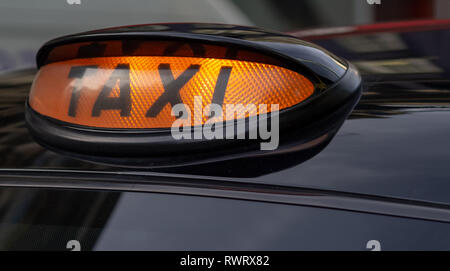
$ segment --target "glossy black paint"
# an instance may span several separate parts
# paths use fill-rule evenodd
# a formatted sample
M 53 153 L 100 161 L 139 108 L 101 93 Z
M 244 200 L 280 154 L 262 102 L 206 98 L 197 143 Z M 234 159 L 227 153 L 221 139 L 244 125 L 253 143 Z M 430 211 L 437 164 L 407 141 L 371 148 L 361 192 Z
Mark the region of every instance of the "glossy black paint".
M 0 194 L 4 204 L 11 204 L 5 211 L 0 210 L 0 249 L 38 250 L 66 250 L 67 240 L 79 240 L 82 250 L 222 250 L 367 250 L 367 241 L 372 240 L 380 241 L 382 250 L 450 250 L 450 238 L 448 224 L 418 220 L 302 206 L 273 204 L 264 202 L 250 202 L 241 200 L 146 193 L 102 191 L 65 190 L 21 188 L 1 188 Z M 9 216 L 7 211 L 14 211 L 15 216 Z M 107 216 L 107 223 L 102 219 Z
M 132 50 L 128 50 L 130 41 L 136 49 L 141 42 L 152 40 L 160 41 L 172 40 L 174 46 L 190 45 L 192 54 L 196 55 L 196 48 L 203 48 L 203 44 L 216 44 L 228 49 L 233 48 L 236 52 L 244 50 L 260 53 L 309 78 L 315 84 L 315 93 L 305 101 L 276 113 L 279 117 L 279 147 L 272 151 L 260 151 L 260 143 L 264 140 L 208 140 L 188 139 L 174 140 L 169 129 L 101 129 L 89 127 L 81 127 L 42 116 L 26 104 L 26 121 L 31 133 L 37 141 L 50 149 L 84 159 L 108 164 L 145 169 L 167 167 L 193 165 L 240 159 L 258 160 L 261 164 L 259 157 L 277 156 L 295 151 L 299 156 L 310 157 L 314 150 L 323 148 L 335 134 L 360 97 L 360 76 L 353 66 L 319 47 L 280 33 L 267 32 L 256 28 L 221 25 L 183 24 L 137 26 L 87 32 L 59 38 L 48 42 L 37 53 L 37 67 L 56 61 L 50 56 L 63 45 L 78 44 L 83 41 L 90 44 L 63 53 L 58 61 L 73 57 L 85 57 L 85 47 L 95 48 L 106 47 L 101 41 L 119 40 L 122 44 L 122 51 L 117 55 L 132 54 Z M 94 51 L 89 53 L 90 58 L 105 56 L 105 50 Z M 237 131 L 237 122 L 225 122 L 223 126 L 235 126 L 233 131 Z M 311 141 L 323 137 L 328 139 L 320 141 L 321 146 Z M 247 176 L 247 169 L 244 173 L 236 172 L 234 176 Z M 319 71 L 308 67 L 312 65 L 323 68 Z M 249 134 L 249 125 L 246 125 L 246 134 Z M 221 167 L 219 163 L 213 167 Z M 334 79 L 329 73 L 335 74 Z M 227 55 L 219 57 L 231 57 Z
M 21 215 L 38 210 L 27 202 L 32 192 L 43 198 L 52 195 L 54 206 L 64 206 L 63 213 L 71 213 L 80 208 L 79 199 L 89 190 L 97 197 L 106 194 L 120 194 L 118 201 L 110 201 L 101 207 L 114 209 L 105 227 L 93 229 L 87 226 L 87 232 L 94 233 L 95 249 L 350 249 L 365 250 L 367 241 L 374 239 L 380 241 L 382 250 L 420 250 L 437 249 L 448 250 L 450 226 L 444 222 L 430 222 L 425 216 L 435 212 L 447 212 L 450 208 L 450 144 L 448 139 L 450 112 L 450 53 L 450 26 L 436 30 L 412 31 L 390 30 L 386 33 L 358 34 L 313 41 L 347 59 L 362 69 L 364 81 L 363 95 L 355 109 L 332 141 L 314 157 L 305 161 L 294 156 L 282 156 L 277 159 L 250 169 L 249 174 L 260 173 L 258 177 L 244 178 L 232 178 L 235 168 L 247 168 L 241 161 L 228 164 L 226 172 L 218 172 L 216 167 L 198 169 L 187 167 L 181 170 L 186 174 L 131 170 L 86 162 L 46 150 L 32 140 L 24 124 L 24 103 L 35 71 L 29 71 L 0 76 L 0 184 L 6 187 L 16 186 L 21 188 L 1 188 L 0 192 L 14 195 L 1 197 L 3 210 L 8 210 L 9 203 L 28 207 Z M 379 52 L 357 52 L 368 38 L 374 44 L 373 34 L 391 39 L 376 38 Z M 46 213 L 52 220 L 47 225 L 63 225 L 67 219 L 50 207 Z M 399 218 L 404 211 L 393 214 L 392 202 L 405 204 L 410 213 L 409 218 Z M 66 240 L 75 238 L 67 228 L 59 228 L 61 232 L 68 232 L 53 247 L 64 250 Z M 23 225 L 23 219 L 7 220 L 2 214 L 3 230 L 13 224 Z M 344 199 L 359 199 L 347 209 L 335 209 Z M 38 237 L 22 244 L 45 248 Z M 392 34 L 401 41 L 401 46 L 392 48 Z M 26 221 L 31 226 L 43 220 L 36 216 Z M 85 225 L 81 217 L 72 221 L 73 225 Z M 114 179 L 128 182 L 127 186 L 115 184 Z M 388 64 L 369 62 L 379 59 L 388 60 Z M 95 205 L 86 202 L 82 207 L 88 210 Z M 329 202 L 330 196 L 336 196 L 338 202 Z M 392 68 L 380 74 L 380 67 Z M 303 192 L 292 194 L 291 189 L 299 189 Z M 261 186 L 267 188 L 267 193 L 260 193 Z M 103 190 L 143 192 L 107 192 Z M 149 190 L 141 188 L 150 182 Z M 230 192 L 230 186 L 239 189 Z M 1 248 L 9 248 L 3 242 Z M 423 206 L 432 207 L 424 211 Z M 400 61 L 405 58 L 413 61 Z M 289 202 L 288 198 L 299 203 Z

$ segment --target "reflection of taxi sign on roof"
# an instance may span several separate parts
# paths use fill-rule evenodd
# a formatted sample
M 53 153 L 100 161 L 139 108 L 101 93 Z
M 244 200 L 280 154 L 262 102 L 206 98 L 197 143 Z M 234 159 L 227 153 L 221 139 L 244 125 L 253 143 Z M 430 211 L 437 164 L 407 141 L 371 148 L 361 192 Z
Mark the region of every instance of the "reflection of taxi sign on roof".
M 300 149 L 308 149 L 318 144 L 307 145 L 320 137 L 323 144 L 329 141 L 353 107 L 360 94 L 360 77 L 348 63 L 317 47 L 292 37 L 244 27 L 240 30 L 207 26 L 175 24 L 163 31 L 153 30 L 159 28 L 143 26 L 109 29 L 64 37 L 51 41 L 42 47 L 37 56 L 39 70 L 32 87 L 27 105 L 27 123 L 32 133 L 39 142 L 53 149 L 85 158 L 132 166 L 160 166 L 232 159 L 258 155 L 257 143 L 265 139 L 247 140 L 224 140 L 224 138 L 186 137 L 177 141 L 171 134 L 171 128 L 177 120 L 182 119 L 194 133 L 206 125 L 215 125 L 214 129 L 231 127 L 234 134 L 225 138 L 243 138 L 238 134 L 251 134 L 254 127 L 251 121 L 276 118 L 279 126 L 280 147 L 273 154 Z M 244 132 L 234 126 L 244 122 Z

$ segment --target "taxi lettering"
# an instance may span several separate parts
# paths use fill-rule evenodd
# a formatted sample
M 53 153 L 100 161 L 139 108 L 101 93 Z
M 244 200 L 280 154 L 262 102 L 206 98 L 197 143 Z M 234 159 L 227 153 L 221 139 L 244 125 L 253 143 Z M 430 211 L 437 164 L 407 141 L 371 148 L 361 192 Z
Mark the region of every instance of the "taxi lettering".
M 92 117 L 100 117 L 102 110 L 119 110 L 121 118 L 130 116 L 132 105 L 130 82 L 130 69 L 129 64 L 118 64 L 104 85 L 97 98 L 93 106 L 91 114 Z M 175 79 L 169 63 L 162 63 L 158 65 L 158 72 L 163 85 L 164 91 L 146 112 L 146 117 L 155 118 L 163 109 L 168 103 L 172 106 L 183 103 L 179 92 L 187 82 L 188 82 L 197 74 L 200 69 L 201 65 L 192 64 L 180 75 Z M 76 78 L 72 92 L 68 111 L 68 115 L 75 118 L 80 97 L 82 88 L 81 80 L 85 76 L 95 75 L 98 66 L 94 65 L 88 66 L 76 66 L 71 68 L 68 78 Z M 231 73 L 232 67 L 224 66 L 220 70 L 213 94 L 212 102 L 221 105 L 223 102 L 228 81 Z M 118 97 L 111 97 L 111 92 L 118 83 L 120 93 Z

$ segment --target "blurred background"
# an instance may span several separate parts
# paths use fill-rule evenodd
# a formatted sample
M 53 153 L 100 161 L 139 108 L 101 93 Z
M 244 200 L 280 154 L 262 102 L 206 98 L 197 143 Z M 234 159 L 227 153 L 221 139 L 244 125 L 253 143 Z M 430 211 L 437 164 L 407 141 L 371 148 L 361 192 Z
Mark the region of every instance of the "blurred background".
M 63 35 L 100 28 L 115 26 L 163 22 L 208 22 L 258 26 L 279 31 L 294 31 L 311 28 L 369 24 L 378 22 L 425 19 L 443 19 L 450 18 L 450 0 L 379 0 L 382 4 L 368 4 L 374 0 L 224 0 L 64 0 L 39 0 L 35 1 L 25 0 L 0 0 L 0 73 L 18 69 L 34 67 L 34 56 L 39 47 L 48 40 Z

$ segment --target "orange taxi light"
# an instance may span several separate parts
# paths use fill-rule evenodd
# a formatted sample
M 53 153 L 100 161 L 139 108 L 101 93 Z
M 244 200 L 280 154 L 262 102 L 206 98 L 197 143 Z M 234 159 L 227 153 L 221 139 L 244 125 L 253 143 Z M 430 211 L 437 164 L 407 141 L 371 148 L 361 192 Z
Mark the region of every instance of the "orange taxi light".
M 32 109 L 45 116 L 69 123 L 88 127 L 133 129 L 140 128 L 169 128 L 177 118 L 170 113 L 175 104 L 183 103 L 194 115 L 194 97 L 198 96 L 202 97 L 202 108 L 212 103 L 222 105 L 224 121 L 257 115 L 258 111 L 240 112 L 234 116 L 229 116 L 225 113 L 227 104 L 241 104 L 245 107 L 250 104 L 258 105 L 263 104 L 278 104 L 280 109 L 288 108 L 300 103 L 312 95 L 315 88 L 312 82 L 297 72 L 278 66 L 248 61 L 195 57 L 143 56 L 130 56 L 126 57 L 103 57 L 75 59 L 51 63 L 40 68 L 32 87 L 29 98 L 29 103 Z M 201 121 L 202 125 L 208 120 L 208 116 L 203 116 Z M 269 113 L 271 107 L 267 106 Z

